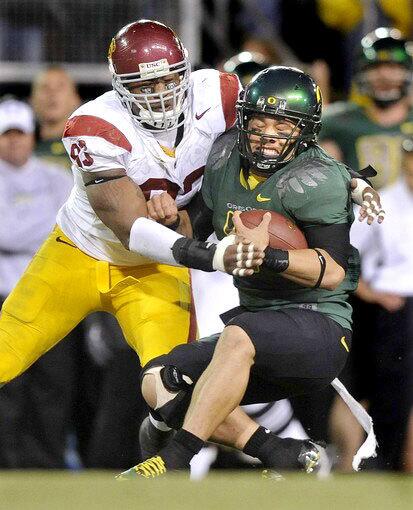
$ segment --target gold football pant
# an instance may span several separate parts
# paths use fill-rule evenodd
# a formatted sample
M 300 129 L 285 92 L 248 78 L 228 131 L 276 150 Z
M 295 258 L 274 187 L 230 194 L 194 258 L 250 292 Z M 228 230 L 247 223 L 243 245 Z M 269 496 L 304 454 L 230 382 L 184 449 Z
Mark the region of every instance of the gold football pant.
M 112 265 L 108 262 L 96 260 L 78 249 L 57 227 L 37 253 L 14 289 L 4 303 L 0 318 L 0 385 L 15 378 L 64 337 L 87 315 L 96 311 L 105 311 L 113 314 L 117 319 L 128 343 L 138 354 L 142 366 L 155 357 L 168 352 L 175 346 L 194 339 L 196 332 L 195 319 L 192 309 L 189 275 L 188 269 L 156 264 L 130 267 Z

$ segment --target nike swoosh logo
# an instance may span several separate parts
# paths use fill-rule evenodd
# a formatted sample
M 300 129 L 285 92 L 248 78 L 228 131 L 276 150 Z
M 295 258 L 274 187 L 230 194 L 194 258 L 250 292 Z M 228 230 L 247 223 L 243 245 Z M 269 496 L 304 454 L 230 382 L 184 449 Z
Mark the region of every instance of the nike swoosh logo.
M 205 114 L 206 113 L 212 108 L 210 106 L 209 108 L 205 110 L 205 111 L 200 114 L 195 114 L 195 118 L 198 120 L 200 120 Z
M 77 246 L 74 245 L 68 242 L 61 238 L 63 237 L 59 236 L 56 238 L 56 242 L 59 242 L 67 245 L 77 249 Z
M 259 202 L 267 202 L 271 200 L 271 198 L 262 197 L 260 192 L 260 194 L 257 195 L 256 200 Z

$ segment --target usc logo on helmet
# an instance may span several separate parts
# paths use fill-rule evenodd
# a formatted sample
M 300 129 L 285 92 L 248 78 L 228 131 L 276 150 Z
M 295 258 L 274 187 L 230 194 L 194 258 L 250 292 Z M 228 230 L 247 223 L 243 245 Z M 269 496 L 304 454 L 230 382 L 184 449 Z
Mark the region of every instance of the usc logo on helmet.
M 112 38 L 111 42 L 108 49 L 108 59 L 111 59 L 114 52 L 116 48 L 116 45 L 115 38 Z

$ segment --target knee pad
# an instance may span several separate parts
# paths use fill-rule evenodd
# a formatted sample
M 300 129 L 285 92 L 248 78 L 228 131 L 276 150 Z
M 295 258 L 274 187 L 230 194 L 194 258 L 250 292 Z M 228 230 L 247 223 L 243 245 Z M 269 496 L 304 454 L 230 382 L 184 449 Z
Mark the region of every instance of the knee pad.
M 155 379 L 156 403 L 154 410 L 162 419 L 168 427 L 176 429 L 181 427 L 187 409 L 189 404 L 192 393 L 193 382 L 189 377 L 181 373 L 177 367 L 168 365 L 164 366 L 152 367 L 145 371 L 143 375 L 152 374 Z

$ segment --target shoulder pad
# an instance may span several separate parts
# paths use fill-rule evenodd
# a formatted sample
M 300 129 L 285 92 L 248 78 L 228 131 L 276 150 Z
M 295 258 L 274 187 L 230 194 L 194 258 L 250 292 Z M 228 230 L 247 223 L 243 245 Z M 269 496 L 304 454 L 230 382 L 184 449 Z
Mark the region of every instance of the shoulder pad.
M 314 149 L 310 149 L 294 159 L 289 165 L 285 172 L 277 182 L 276 186 L 279 194 L 282 198 L 287 190 L 293 191 L 297 193 L 302 194 L 311 189 L 320 186 L 337 174 L 338 166 L 344 166 L 329 156 L 324 158 L 325 153 L 321 150 Z
M 229 158 L 234 148 L 237 144 L 238 136 L 238 129 L 234 127 L 229 130 L 218 137 L 215 141 L 213 145 L 209 154 L 206 166 L 212 169 L 222 167 Z

